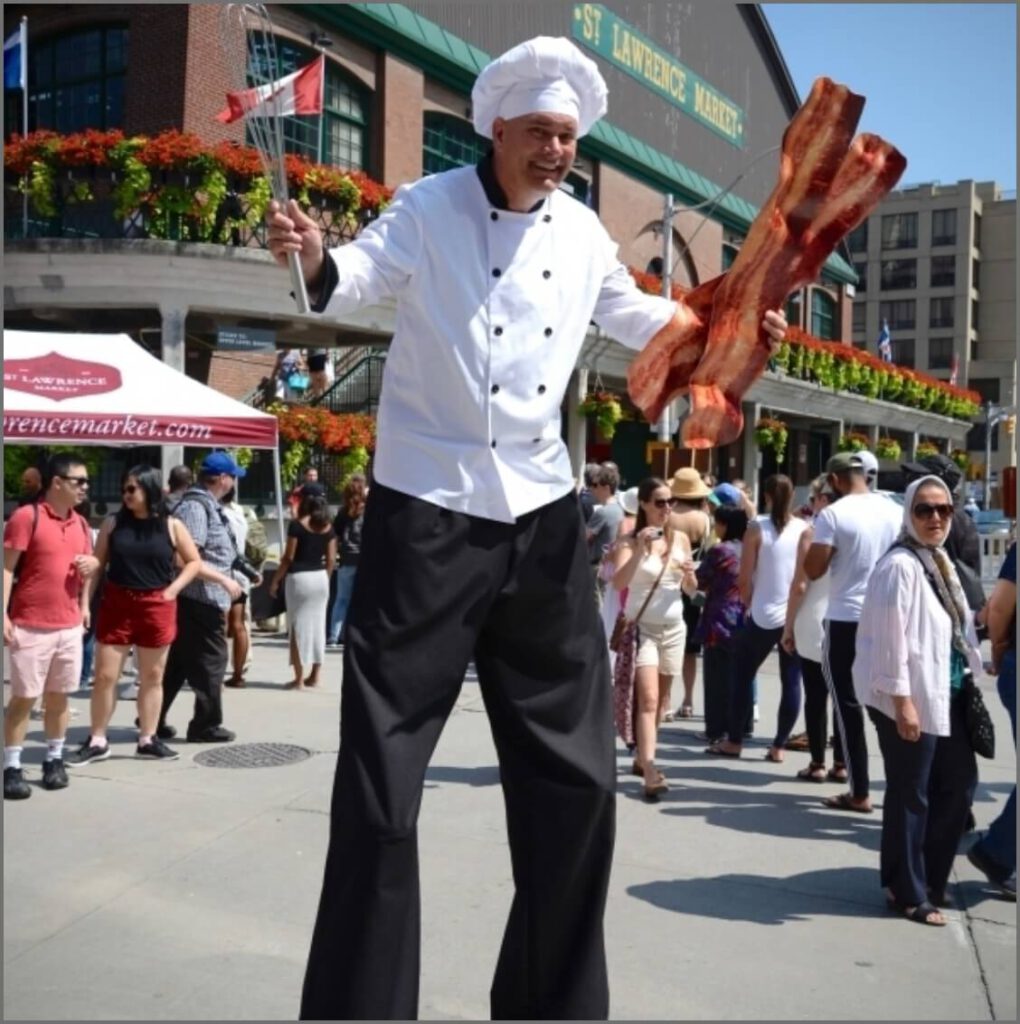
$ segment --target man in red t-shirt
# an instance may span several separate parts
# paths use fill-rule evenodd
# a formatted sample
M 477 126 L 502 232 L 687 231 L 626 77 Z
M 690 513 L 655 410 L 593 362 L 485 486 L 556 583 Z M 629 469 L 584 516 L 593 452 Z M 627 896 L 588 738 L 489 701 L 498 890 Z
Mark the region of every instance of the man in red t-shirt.
M 9 649 L 11 695 L 4 721 L 4 799 L 24 799 L 32 794 L 21 769 L 21 754 L 31 710 L 36 700 L 46 693 L 44 724 L 48 747 L 43 769 L 43 787 L 57 790 L 69 785 L 62 757 L 68 716 L 68 694 L 79 686 L 82 655 L 83 628 L 87 626 L 89 614 L 82 581 L 99 567 L 92 553 L 91 533 L 87 522 L 73 510 L 87 493 L 88 475 L 80 457 L 61 453 L 50 458 L 45 475 L 45 492 L 36 503 L 17 509 L 8 520 L 4 533 L 4 643 Z M 17 586 L 13 587 L 15 569 L 18 573 Z

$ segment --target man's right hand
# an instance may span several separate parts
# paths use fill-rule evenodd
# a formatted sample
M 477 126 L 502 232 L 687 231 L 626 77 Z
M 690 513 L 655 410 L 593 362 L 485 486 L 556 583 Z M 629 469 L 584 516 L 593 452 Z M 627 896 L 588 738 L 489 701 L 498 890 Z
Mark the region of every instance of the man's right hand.
M 8 615 L 5 613 L 4 617 L 3 634 L 4 643 L 7 645 L 11 644 L 13 637 L 13 625 Z
M 319 226 L 301 210 L 296 200 L 290 199 L 285 211 L 275 199 L 270 201 L 266 216 L 268 228 L 268 246 L 277 263 L 285 268 L 289 252 L 295 252 L 299 254 L 306 285 L 314 286 L 320 278 L 325 257 L 321 232 Z
M 241 597 L 243 590 L 239 583 L 232 579 L 228 578 L 223 584 L 224 588 L 232 600 L 236 600 Z

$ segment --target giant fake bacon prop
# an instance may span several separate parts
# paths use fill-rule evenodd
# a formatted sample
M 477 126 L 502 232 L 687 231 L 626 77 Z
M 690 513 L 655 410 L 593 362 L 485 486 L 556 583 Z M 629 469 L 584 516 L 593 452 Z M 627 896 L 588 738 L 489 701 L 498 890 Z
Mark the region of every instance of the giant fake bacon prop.
M 841 238 L 858 225 L 893 187 L 906 167 L 906 159 L 893 147 L 872 133 L 853 137 L 865 100 L 827 78 L 819 78 L 784 133 L 778 186 L 761 209 L 729 272 L 694 289 L 679 306 L 676 316 L 631 363 L 627 386 L 632 399 L 650 421 L 655 421 L 670 400 L 687 391 L 692 408 L 683 428 L 683 444 L 694 449 L 728 444 L 740 435 L 743 425 L 740 400 L 764 370 L 771 353 L 770 340 L 761 327 L 766 310 L 781 309 L 788 294 L 814 281 Z

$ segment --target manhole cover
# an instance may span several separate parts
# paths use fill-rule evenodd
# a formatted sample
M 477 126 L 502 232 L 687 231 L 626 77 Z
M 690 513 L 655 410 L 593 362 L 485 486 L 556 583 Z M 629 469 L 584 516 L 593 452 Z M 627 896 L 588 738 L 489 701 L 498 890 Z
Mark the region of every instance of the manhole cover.
M 194 757 L 195 762 L 207 767 L 240 769 L 274 767 L 303 761 L 311 756 L 312 751 L 296 745 L 275 743 L 257 743 L 225 746 L 203 751 Z

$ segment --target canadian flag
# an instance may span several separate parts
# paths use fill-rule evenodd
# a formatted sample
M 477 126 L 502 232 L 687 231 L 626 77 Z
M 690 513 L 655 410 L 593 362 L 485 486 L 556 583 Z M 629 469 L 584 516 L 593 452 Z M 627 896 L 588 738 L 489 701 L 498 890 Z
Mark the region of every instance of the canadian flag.
M 227 93 L 228 106 L 216 116 L 216 120 L 229 124 L 250 114 L 265 116 L 290 116 L 322 113 L 325 69 L 324 54 L 308 65 L 271 83 L 245 90 Z

